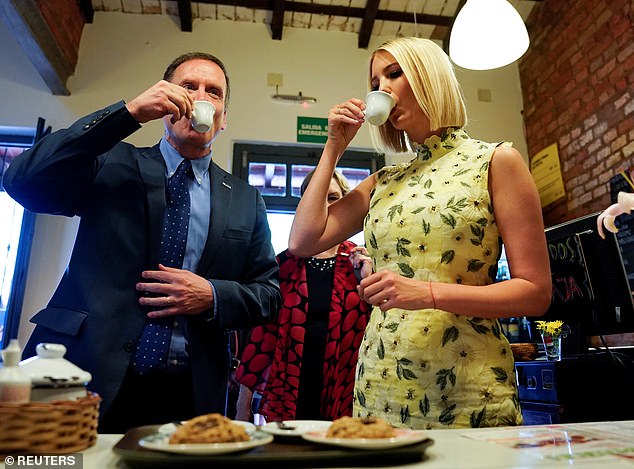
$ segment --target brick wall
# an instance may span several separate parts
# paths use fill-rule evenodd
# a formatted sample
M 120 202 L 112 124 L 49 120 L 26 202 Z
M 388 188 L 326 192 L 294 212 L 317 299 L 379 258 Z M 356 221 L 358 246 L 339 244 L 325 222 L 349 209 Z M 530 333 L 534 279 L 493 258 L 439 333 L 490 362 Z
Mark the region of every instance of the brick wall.
M 524 102 L 524 114 L 528 151 L 531 156 L 553 143 L 557 143 L 566 193 L 565 197 L 544 207 L 544 222 L 549 226 L 606 208 L 610 204 L 609 179 L 620 171 L 634 164 L 634 0 L 578 0 L 574 2 L 545 0 L 536 4 L 527 22 L 531 44 L 528 51 L 520 61 L 519 66 Z

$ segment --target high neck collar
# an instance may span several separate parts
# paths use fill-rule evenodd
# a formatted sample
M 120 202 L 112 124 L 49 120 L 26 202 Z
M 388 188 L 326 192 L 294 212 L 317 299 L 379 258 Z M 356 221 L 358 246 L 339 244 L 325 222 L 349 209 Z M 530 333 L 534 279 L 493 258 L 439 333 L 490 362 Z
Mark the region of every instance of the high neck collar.
M 416 152 L 418 158 L 425 160 L 427 160 L 433 157 L 440 157 L 454 150 L 470 138 L 466 132 L 460 128 L 456 128 L 448 127 L 441 136 L 433 135 L 427 138 L 423 143 L 411 142 L 412 149 Z

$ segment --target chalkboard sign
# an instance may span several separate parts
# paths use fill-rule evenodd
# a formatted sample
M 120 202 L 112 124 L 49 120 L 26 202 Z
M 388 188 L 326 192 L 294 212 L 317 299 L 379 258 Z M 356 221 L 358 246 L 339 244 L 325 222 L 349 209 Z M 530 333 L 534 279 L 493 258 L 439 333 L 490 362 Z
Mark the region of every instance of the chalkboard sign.
M 562 237 L 549 239 L 547 244 L 550 260 L 552 279 L 552 307 L 563 305 L 568 307 L 577 305 L 586 304 L 594 299 L 591 283 L 578 233 L 573 233 Z
M 624 214 L 616 218 L 615 224 L 619 230 L 616 235 L 621 251 L 624 267 L 627 273 L 630 289 L 634 291 L 634 214 Z M 617 203 L 618 192 L 632 192 L 632 189 L 628 181 L 620 174 L 610 178 L 610 183 L 611 199 L 612 203 Z M 629 169 L 625 174 L 630 174 Z
M 577 324 L 583 336 L 634 332 L 634 304 L 619 245 L 614 234 L 606 231 L 606 239 L 602 239 L 598 234 L 596 225 L 598 213 L 595 213 L 546 229 L 546 237 L 550 259 L 553 292 L 551 305 L 541 320 L 562 320 L 568 324 Z
M 564 353 L 568 355 L 585 353 L 588 349 L 587 337 L 630 333 L 634 332 L 634 304 L 618 241 L 613 233 L 606 231 L 606 238 L 602 239 L 598 234 L 597 221 L 599 213 L 594 213 L 546 229 L 545 233 L 549 252 L 552 277 L 552 299 L 550 307 L 539 319 L 546 321 L 561 320 L 571 328 L 571 332 L 563 342 Z

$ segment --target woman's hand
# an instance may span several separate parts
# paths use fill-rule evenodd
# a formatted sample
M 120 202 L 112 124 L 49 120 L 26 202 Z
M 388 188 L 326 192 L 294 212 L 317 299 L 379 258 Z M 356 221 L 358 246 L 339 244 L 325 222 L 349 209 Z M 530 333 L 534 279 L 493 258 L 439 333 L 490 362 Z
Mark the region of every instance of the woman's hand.
M 360 273 L 360 278 L 363 279 L 367 277 L 373 273 L 373 261 L 369 256 L 367 250 L 364 246 L 356 246 L 352 251 L 350 255 L 350 260 L 352 264 L 354 269 Z
M 356 98 L 352 98 L 342 104 L 336 105 L 330 109 L 328 120 L 328 140 L 344 148 L 348 146 L 365 120 L 364 111 L 365 105 L 362 100 Z
M 358 288 L 360 296 L 368 303 L 378 307 L 383 311 L 386 311 L 393 308 L 399 308 L 407 310 L 416 310 L 434 307 L 434 302 L 431 292 L 430 283 L 404 277 L 391 271 L 384 270 L 372 274 L 363 280 L 360 284 Z

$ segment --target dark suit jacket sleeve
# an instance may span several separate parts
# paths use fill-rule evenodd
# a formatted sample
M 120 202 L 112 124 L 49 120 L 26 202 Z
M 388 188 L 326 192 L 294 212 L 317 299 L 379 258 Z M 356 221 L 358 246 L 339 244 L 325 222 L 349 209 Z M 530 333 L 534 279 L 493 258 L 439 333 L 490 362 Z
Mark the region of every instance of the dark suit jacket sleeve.
M 218 306 L 218 318 L 219 326 L 225 330 L 240 329 L 246 329 L 275 320 L 281 301 L 281 296 L 279 288 L 279 269 L 271 243 L 271 237 L 267 219 L 264 201 L 258 192 L 251 187 L 251 193 L 254 197 L 252 207 L 244 210 L 255 210 L 255 224 L 249 240 L 246 252 L 246 261 L 239 275 L 239 280 L 211 278 L 211 281 L 216 289 Z
M 141 127 L 128 111 L 124 102 L 121 101 L 80 119 L 66 129 L 59 130 L 45 137 L 14 160 L 6 171 L 3 180 L 3 185 L 8 194 L 29 210 L 38 213 L 45 213 L 72 216 L 80 214 L 79 204 L 98 171 L 101 163 L 99 157 L 107 152 Z

